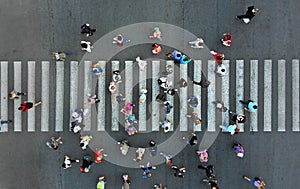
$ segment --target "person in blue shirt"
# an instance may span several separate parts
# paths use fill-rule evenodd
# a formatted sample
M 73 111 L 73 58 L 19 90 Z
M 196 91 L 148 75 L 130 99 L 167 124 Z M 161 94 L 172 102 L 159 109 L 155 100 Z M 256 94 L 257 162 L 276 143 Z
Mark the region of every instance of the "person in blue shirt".
M 242 105 L 243 103 L 244 109 L 245 110 L 251 113 L 258 111 L 257 110 L 258 106 L 257 102 L 256 102 L 253 100 L 248 100 L 247 102 L 242 100 L 239 101 Z
M 152 166 L 151 167 L 149 161 L 146 166 L 142 165 L 140 165 L 141 168 L 144 172 L 142 176 L 142 178 L 151 178 L 152 175 L 151 172 L 152 169 L 156 169 L 156 167 Z
M 187 64 L 191 62 L 191 59 L 186 56 L 187 55 L 182 55 L 180 58 L 180 64 Z
M 174 59 L 179 61 L 182 55 L 182 53 L 181 52 L 177 50 L 172 50 L 174 51 L 165 55 L 169 57 L 167 58 L 174 58 Z

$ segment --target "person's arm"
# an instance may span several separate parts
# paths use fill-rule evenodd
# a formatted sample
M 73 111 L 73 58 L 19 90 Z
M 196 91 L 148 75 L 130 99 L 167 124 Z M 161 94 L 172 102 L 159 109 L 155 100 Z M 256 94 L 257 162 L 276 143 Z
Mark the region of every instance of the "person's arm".
M 244 107 L 244 111 L 245 110 L 250 113 L 252 112 L 246 107 Z

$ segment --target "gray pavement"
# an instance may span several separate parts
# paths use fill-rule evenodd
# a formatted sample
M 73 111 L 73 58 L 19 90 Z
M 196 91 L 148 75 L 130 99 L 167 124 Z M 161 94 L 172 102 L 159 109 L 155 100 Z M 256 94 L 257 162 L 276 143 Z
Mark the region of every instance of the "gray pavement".
M 106 34 L 120 27 L 140 22 L 163 22 L 181 27 L 196 35 L 204 38 L 206 44 L 209 48 L 225 53 L 226 58 L 232 60 L 241 59 L 245 60 L 245 71 L 249 68 L 248 60 L 253 59 L 263 60 L 268 59 L 277 60 L 284 59 L 288 62 L 294 58 L 299 59 L 299 22 L 300 17 L 298 13 L 299 1 L 290 0 L 268 2 L 260 1 L 199 1 L 195 2 L 181 1 L 121 1 L 67 1 L 63 2 L 49 1 L 17 1 L 1 2 L 1 15 L 0 19 L 2 26 L 0 41 L 3 48 L 0 49 L 1 60 L 9 60 L 8 70 L 10 74 L 13 69 L 12 61 L 17 60 L 50 60 L 51 56 L 50 52 L 60 50 L 74 52 L 69 60 L 82 60 L 83 54 L 79 49 L 80 33 L 80 25 L 87 21 L 98 30 L 91 39 L 94 42 Z M 66 143 L 57 153 L 46 148 L 44 143 L 54 133 L 29 133 L 25 132 L 17 133 L 10 132 L 1 135 L 0 145 L 2 150 L 0 157 L 2 161 L 1 166 L 0 188 L 95 188 L 98 175 L 105 175 L 108 179 L 107 188 L 121 188 L 121 176 L 122 172 L 128 172 L 133 179 L 132 188 L 151 188 L 152 184 L 162 182 L 172 188 L 192 188 L 207 187 L 200 183 L 200 178 L 204 177 L 204 173 L 197 169 L 198 159 L 193 155 L 196 148 L 186 148 L 174 158 L 174 162 L 181 162 L 188 170 L 186 177 L 182 180 L 172 176 L 170 170 L 164 165 L 159 166 L 150 180 L 141 180 L 141 170 L 118 167 L 105 161 L 99 165 L 95 165 L 88 175 L 81 174 L 77 165 L 68 170 L 62 170 L 60 166 L 64 154 L 69 154 L 74 157 L 81 157 L 87 152 L 81 152 L 78 146 L 78 137 L 68 133 L 61 133 Z M 216 165 L 220 188 L 251 188 L 250 184 L 241 179 L 241 175 L 260 176 L 266 180 L 268 188 L 293 188 L 300 179 L 294 176 L 299 174 L 299 151 L 296 147 L 300 135 L 288 129 L 285 133 L 272 132 L 267 134 L 261 130 L 255 133 L 247 131 L 234 137 L 246 147 L 246 156 L 242 161 L 236 160 L 230 148 L 233 139 L 222 133 L 209 150 L 210 156 L 210 162 Z M 140 45 L 119 53 L 114 58 L 120 60 L 134 59 L 137 54 L 142 57 L 150 56 L 147 45 Z M 244 8 L 253 4 L 261 10 L 249 25 L 244 25 L 234 18 L 235 15 L 244 13 Z M 292 97 L 292 64 L 287 64 L 286 71 L 286 98 Z M 222 47 L 219 40 L 224 31 L 233 33 L 233 46 L 229 48 Z M 245 97 L 250 96 L 250 73 L 245 73 Z M 274 77 L 272 91 L 275 95 L 271 102 L 277 104 L 278 79 Z M 55 108 L 51 107 L 49 117 L 51 130 L 54 131 L 55 113 Z M 292 109 L 287 109 L 286 127 L 291 129 L 292 121 Z M 264 64 L 259 64 L 258 73 L 258 80 L 263 81 Z M 64 112 L 68 112 L 64 116 L 64 120 L 69 119 L 69 101 L 65 101 Z M 235 90 L 229 94 L 231 105 L 235 107 Z M 28 80 L 27 69 L 25 65 L 22 69 L 22 80 Z M 55 75 L 51 74 L 50 78 L 53 82 L 50 86 L 50 91 L 55 91 Z M 65 86 L 70 82 L 69 69 L 65 69 Z M 13 103 L 9 102 L 8 116 L 13 117 Z M 279 120 L 275 118 L 272 122 L 272 130 L 276 130 Z M 235 86 L 235 74 L 230 76 L 230 86 Z M 40 87 L 37 83 L 36 90 L 36 99 L 40 97 Z M 259 85 L 259 96 L 263 97 L 263 85 Z M 278 71 L 278 64 L 273 64 L 273 75 Z M 235 73 L 236 64 L 233 61 L 230 72 Z M 270 116 L 276 118 L 277 107 Z M 288 100 L 285 107 L 291 107 L 292 101 Z M 55 103 L 55 96 L 51 95 L 49 100 Z M 55 66 L 50 66 L 50 73 L 54 73 Z M 21 122 L 27 127 L 27 121 L 24 117 Z M 258 124 L 263 126 L 263 119 L 258 119 Z M 65 99 L 70 96 L 68 92 L 63 94 Z M 8 84 L 9 89 L 13 88 L 13 82 Z M 9 74 L 9 80 L 13 81 L 13 75 Z M 207 104 L 206 98 L 202 98 L 203 104 Z M 135 142 L 140 144 L 141 138 L 137 138 Z M 21 88 L 27 89 L 26 81 Z M 259 103 L 263 105 L 263 99 L 259 98 Z M 64 128 L 68 125 L 66 120 Z M 203 135 L 199 133 L 199 139 Z

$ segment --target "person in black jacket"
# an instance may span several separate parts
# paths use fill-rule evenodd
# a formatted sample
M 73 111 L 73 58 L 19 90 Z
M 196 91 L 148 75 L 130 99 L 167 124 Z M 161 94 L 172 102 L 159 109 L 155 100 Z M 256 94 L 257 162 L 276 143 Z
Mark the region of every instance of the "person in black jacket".
M 240 15 L 236 16 L 236 18 L 241 19 L 246 23 L 249 23 L 254 16 L 255 16 L 256 12 L 258 12 L 259 9 L 254 7 L 255 6 L 250 6 L 247 8 L 247 12 L 243 15 Z

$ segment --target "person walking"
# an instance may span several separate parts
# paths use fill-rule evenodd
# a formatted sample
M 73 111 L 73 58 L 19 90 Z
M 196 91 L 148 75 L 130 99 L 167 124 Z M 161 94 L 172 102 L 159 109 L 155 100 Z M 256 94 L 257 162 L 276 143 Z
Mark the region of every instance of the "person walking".
M 230 110 L 229 111 L 230 116 L 231 114 L 230 118 L 231 116 L 231 121 L 235 123 L 236 124 L 241 123 L 245 123 L 246 121 L 246 116 L 242 114 L 237 114 L 237 113 Z
M 258 111 L 257 110 L 258 106 L 257 102 L 256 102 L 253 100 L 248 100 L 247 102 L 242 100 L 239 100 L 239 101 L 242 105 L 243 103 L 244 109 L 245 110 L 251 113 Z
M 173 165 L 173 161 L 172 160 L 173 156 L 171 154 L 163 153 L 165 152 L 160 152 L 160 155 L 164 157 L 167 165 L 172 166 Z
M 157 155 L 157 146 L 155 141 L 153 140 L 152 139 L 149 143 L 150 147 L 149 146 L 149 151 L 152 157 L 153 157 Z
M 193 112 L 192 114 L 187 114 L 186 116 L 187 118 L 191 118 L 193 121 L 195 125 L 196 126 L 201 124 L 202 122 L 202 121 L 199 117 L 197 112 Z
M 237 124 L 235 124 L 233 125 L 225 126 L 221 125 L 219 126 L 223 131 L 228 132 L 231 134 L 232 137 L 233 135 L 238 133 L 240 130 L 240 129 Z
M 226 66 L 222 64 L 218 64 L 216 68 L 215 73 L 220 77 L 226 76 L 225 75 L 227 72 Z
M 59 144 L 63 144 L 62 140 L 60 139 L 62 139 L 60 136 L 56 138 L 55 137 L 51 137 L 49 142 L 48 140 L 46 143 L 46 144 L 50 149 L 57 150 L 59 146 Z
M 153 33 L 148 37 L 151 39 L 160 39 L 158 40 L 162 41 L 162 35 L 160 30 L 159 27 L 155 27 Z
M 246 24 L 250 23 L 250 22 L 254 16 L 255 16 L 259 9 L 253 6 L 249 6 L 247 9 L 247 11 L 244 15 L 240 15 L 236 16 L 237 19 L 244 20 L 242 21 Z
M 42 102 L 41 101 L 36 103 L 29 102 L 25 101 L 23 101 L 22 103 L 21 101 L 20 107 L 17 109 L 23 111 L 24 112 L 28 112 L 28 110 L 41 104 Z
M 225 57 L 224 54 L 218 53 L 220 52 L 210 51 L 211 55 L 212 53 L 215 61 L 218 65 L 222 64 L 222 60 L 223 61 Z
M 191 95 L 188 100 L 188 104 L 189 104 L 191 108 L 196 108 L 198 105 L 199 104 L 198 99 L 196 96 L 192 95 Z
M 142 177 L 143 178 L 151 178 L 152 174 L 151 175 L 151 170 L 153 170 L 157 168 L 154 166 L 150 166 L 150 165 L 149 161 L 146 166 L 142 165 L 140 165 L 141 169 L 144 171 Z
M 203 39 L 199 37 L 200 38 L 198 38 L 195 40 L 188 43 L 191 45 L 191 48 L 197 48 L 195 49 L 203 48 L 204 40 Z
M 195 133 L 192 133 L 192 137 L 188 140 L 186 142 L 186 143 L 191 145 L 192 146 L 196 144 L 197 144 L 197 141 L 198 143 L 197 137 Z M 187 139 L 186 138 L 187 137 L 183 137 L 183 140 Z
M 27 94 L 23 92 L 19 92 L 14 90 L 9 93 L 9 98 L 12 99 L 18 99 L 22 96 L 26 96 Z
M 92 49 L 93 47 L 91 42 L 82 40 L 81 43 L 81 50 L 89 52 L 92 52 Z
M 211 81 L 207 80 L 207 78 L 203 77 L 200 82 L 195 81 L 191 81 L 194 83 L 192 84 L 199 85 L 203 88 L 207 88 L 210 84 L 210 82 Z
M 203 166 L 204 165 L 199 165 L 198 168 L 200 169 L 204 169 L 206 172 L 206 176 L 208 179 L 212 179 L 215 178 L 214 167 L 213 165 Z
M 64 163 L 62 165 L 63 168 L 66 169 L 71 167 L 73 165 L 71 164 L 75 162 L 79 162 L 79 160 L 78 159 L 74 160 L 69 157 L 70 156 L 65 155 L 64 158 Z
M 244 157 L 244 150 L 243 146 L 239 143 L 234 143 L 232 147 L 234 150 L 237 156 L 237 157 L 242 158 Z
M 113 42 L 111 43 L 116 44 L 117 44 L 118 47 L 122 47 L 124 44 L 125 43 L 130 42 L 130 40 L 129 39 L 124 37 L 120 34 L 117 35 L 117 36 L 113 38 Z
M 259 189 L 263 189 L 265 188 L 264 186 L 266 185 L 265 182 L 258 177 L 253 177 L 255 178 L 251 179 L 248 177 L 244 175 L 243 174 L 243 178 L 248 181 L 253 185 Z
M 229 33 L 223 33 L 223 37 L 222 37 L 221 41 L 224 46 L 230 47 L 231 45 L 232 39 L 232 35 Z
M 0 132 L 5 132 L 1 130 L 1 129 L 3 125 L 4 124 L 8 124 L 12 122 L 12 120 L 4 120 L 0 119 Z
M 183 54 L 180 58 L 179 62 L 180 60 L 180 64 L 187 64 L 191 62 L 193 60 L 191 59 L 185 55 Z
M 90 169 L 94 163 L 95 162 L 91 160 L 91 156 L 87 155 L 85 155 L 82 160 L 82 165 L 80 166 L 80 170 L 82 173 L 86 173 L 90 171 Z
M 174 176 L 176 177 L 183 178 L 184 178 L 184 173 L 186 173 L 186 168 L 184 167 L 179 168 L 175 165 L 174 165 L 170 167 L 174 170 L 175 170 Z
M 97 29 L 91 29 L 90 25 L 88 24 L 90 23 L 86 23 L 82 25 L 81 28 L 81 34 L 86 34 L 86 37 L 92 36 L 93 34 L 96 30 Z
M 158 55 L 160 54 L 162 50 L 160 45 L 159 45 L 156 43 L 155 43 L 151 46 L 153 47 L 152 52 L 153 54 Z
M 218 185 L 217 184 L 217 180 L 215 179 L 203 179 L 203 181 L 207 183 L 209 186 L 210 184 L 211 189 L 219 189 Z
M 215 105 L 216 109 L 222 112 L 226 112 L 228 109 L 229 108 L 225 107 L 224 102 L 223 102 L 219 100 L 213 102 Z
M 180 61 L 181 55 L 182 57 L 182 52 L 179 51 L 175 49 L 173 51 L 165 55 L 169 58 L 172 58 L 176 60 L 176 61 Z

